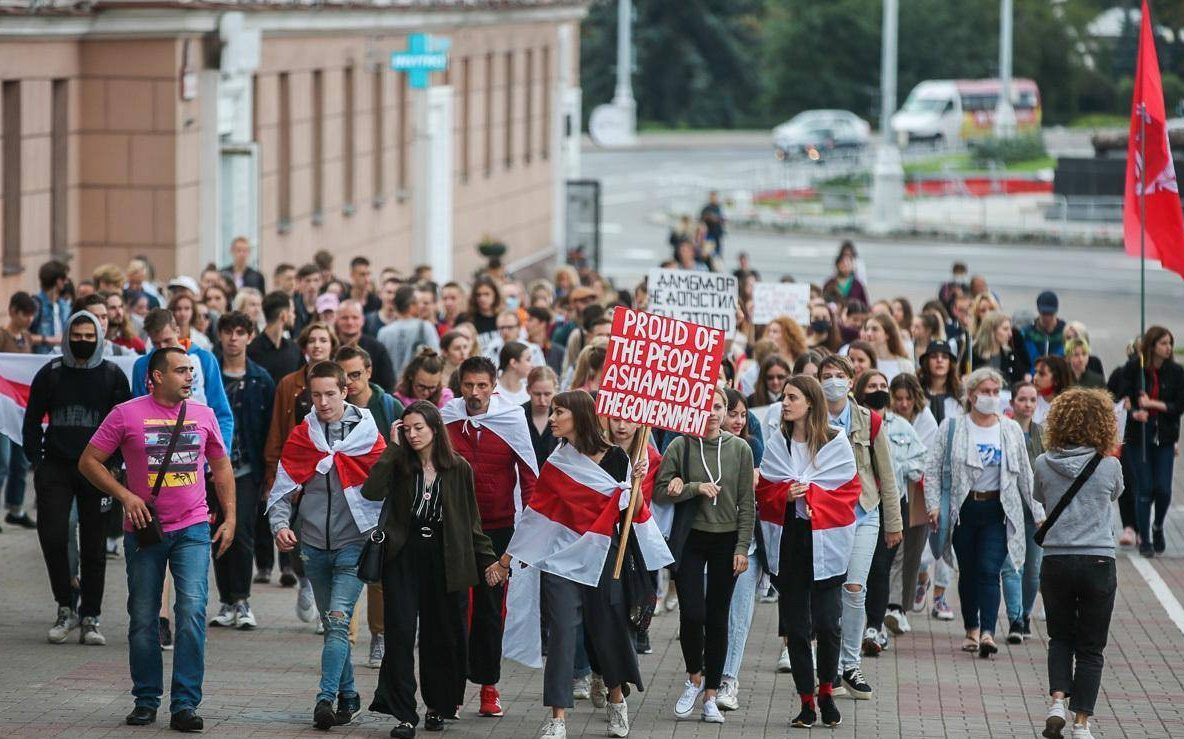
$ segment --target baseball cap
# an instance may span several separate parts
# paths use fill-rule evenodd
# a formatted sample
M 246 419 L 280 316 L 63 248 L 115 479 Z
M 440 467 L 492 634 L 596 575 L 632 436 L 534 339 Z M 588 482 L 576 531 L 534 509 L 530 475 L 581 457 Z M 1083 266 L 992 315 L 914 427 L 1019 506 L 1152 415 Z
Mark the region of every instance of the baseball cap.
M 1044 291 L 1039 294 L 1036 301 L 1037 309 L 1040 314 L 1057 314 L 1059 307 L 1059 302 L 1056 293 L 1052 291 Z
M 187 289 L 195 295 L 200 294 L 200 287 L 195 279 L 186 275 L 182 275 L 172 278 L 167 285 L 168 288 L 180 288 Z
M 317 298 L 315 304 L 315 309 L 318 314 L 327 311 L 337 311 L 340 302 L 338 296 L 332 292 L 326 292 Z

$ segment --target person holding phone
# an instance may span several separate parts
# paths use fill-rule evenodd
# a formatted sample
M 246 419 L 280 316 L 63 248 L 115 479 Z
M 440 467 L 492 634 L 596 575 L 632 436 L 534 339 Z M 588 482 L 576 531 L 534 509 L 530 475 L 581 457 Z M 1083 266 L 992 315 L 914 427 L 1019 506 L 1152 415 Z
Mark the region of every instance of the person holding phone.
M 445 716 L 452 717 L 463 700 L 463 685 L 467 662 L 467 627 L 468 591 L 496 560 L 490 538 L 482 531 L 471 466 L 455 453 L 437 407 L 428 400 L 414 401 L 394 424 L 392 442 L 372 468 L 361 492 L 364 498 L 387 505 L 382 593 L 385 602 L 387 646 L 370 710 L 395 716 L 397 723 L 390 736 L 406 739 L 414 736 L 420 718 L 416 704 L 415 656 L 417 625 L 420 662 L 420 688 L 427 710 L 423 718 L 427 731 L 441 731 Z

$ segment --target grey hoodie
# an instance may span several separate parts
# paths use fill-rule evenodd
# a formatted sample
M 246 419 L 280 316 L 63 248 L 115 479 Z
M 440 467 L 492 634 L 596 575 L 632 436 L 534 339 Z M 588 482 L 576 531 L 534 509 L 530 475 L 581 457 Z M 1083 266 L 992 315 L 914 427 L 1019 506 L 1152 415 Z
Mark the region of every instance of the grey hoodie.
M 79 369 L 93 369 L 103 362 L 106 342 L 98 318 L 88 311 L 82 310 L 70 315 L 65 323 L 65 330 L 60 347 L 64 364 L 68 367 Z M 88 360 L 81 362 L 74 357 L 69 347 L 69 329 L 77 319 L 87 320 L 94 325 L 97 337 L 97 347 Z
M 1106 456 L 1047 533 L 1043 546 L 1045 555 L 1083 555 L 1115 558 L 1115 549 L 1111 504 L 1118 499 L 1124 488 L 1121 465 L 1117 458 Z M 1034 480 L 1033 497 L 1044 505 L 1045 511 L 1050 513 L 1095 453 L 1091 448 L 1077 447 L 1063 450 L 1049 450 L 1037 458 L 1034 464 Z

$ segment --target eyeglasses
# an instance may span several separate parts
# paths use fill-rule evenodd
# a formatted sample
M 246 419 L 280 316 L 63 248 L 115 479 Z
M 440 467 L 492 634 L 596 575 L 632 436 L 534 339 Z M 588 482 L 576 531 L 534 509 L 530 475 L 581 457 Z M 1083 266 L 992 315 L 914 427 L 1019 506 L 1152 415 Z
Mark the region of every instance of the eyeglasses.
M 773 381 L 786 381 L 789 376 L 785 374 L 766 374 L 766 380 Z
M 347 379 L 351 382 L 355 382 L 359 380 L 364 375 L 364 370 L 360 371 L 350 372 L 346 374 Z
M 518 325 L 501 325 L 496 327 L 498 331 L 511 331 L 520 329 Z

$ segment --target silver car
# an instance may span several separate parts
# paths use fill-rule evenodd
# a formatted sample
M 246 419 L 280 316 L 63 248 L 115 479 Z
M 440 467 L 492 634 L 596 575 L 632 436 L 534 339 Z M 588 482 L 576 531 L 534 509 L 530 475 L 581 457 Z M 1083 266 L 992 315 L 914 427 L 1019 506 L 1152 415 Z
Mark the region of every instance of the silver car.
M 819 160 L 836 153 L 856 153 L 867 146 L 870 136 L 870 124 L 849 111 L 823 109 L 804 111 L 773 129 L 774 155 L 780 160 L 803 158 Z

